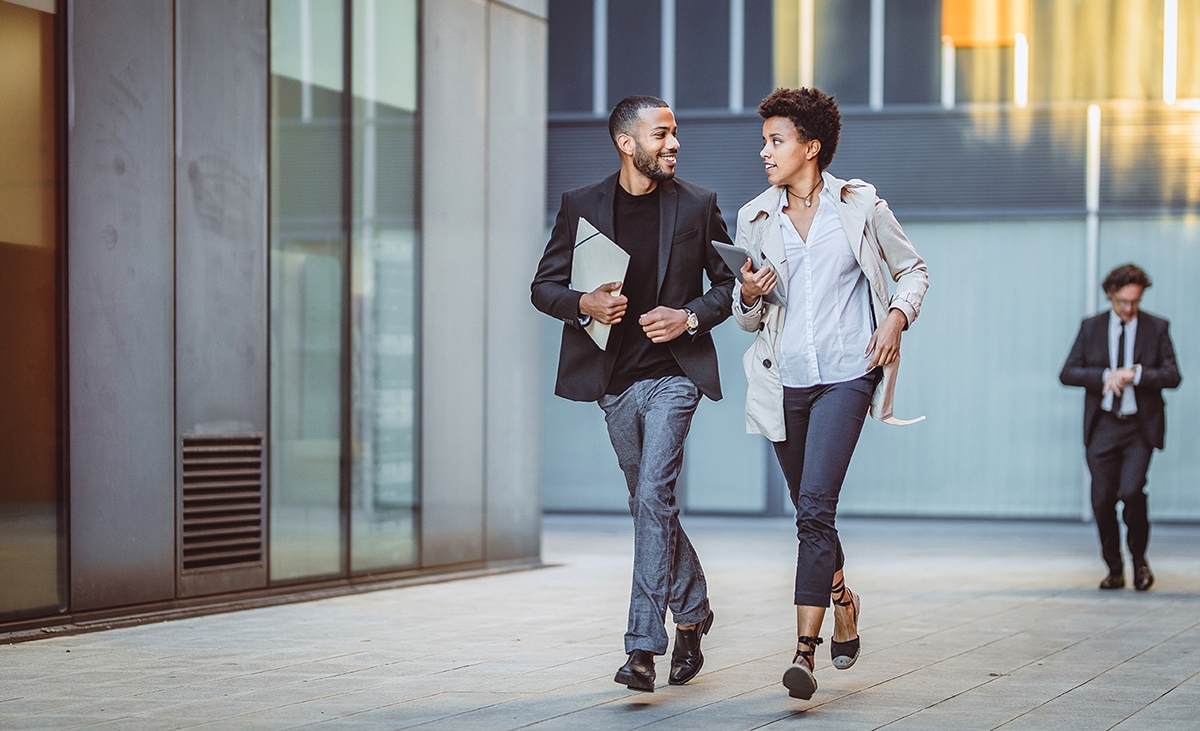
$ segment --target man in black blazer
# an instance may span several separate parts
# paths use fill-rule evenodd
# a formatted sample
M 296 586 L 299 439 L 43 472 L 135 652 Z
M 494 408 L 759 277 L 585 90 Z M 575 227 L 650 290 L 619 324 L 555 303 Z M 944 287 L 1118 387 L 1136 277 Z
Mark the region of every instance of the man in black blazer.
M 701 394 L 718 401 L 721 395 L 715 348 L 709 330 L 730 316 L 734 276 L 709 242 L 730 240 L 713 192 L 673 178 L 678 146 L 674 116 L 665 101 L 640 95 L 620 101 L 609 118 L 609 132 L 620 154 L 621 170 L 600 182 L 564 193 L 556 222 L 531 287 L 533 304 L 543 312 L 564 322 L 555 394 L 575 401 L 597 401 L 605 414 L 609 435 L 627 482 L 635 528 L 633 584 L 625 643 L 629 659 L 614 679 L 634 690 L 654 691 L 654 656 L 666 653 L 665 611 L 669 605 L 677 626 L 669 683 L 684 684 L 698 673 L 703 662 L 699 642 L 713 622 L 704 575 L 697 556 L 679 522 L 674 487 L 683 463 L 683 444 Z M 631 255 L 625 278 L 585 293 L 571 289 L 571 272 L 577 228 L 582 217 Z M 606 348 L 601 350 L 584 329 L 593 320 L 612 326 Z
M 1165 423 L 1163 388 L 1176 388 L 1181 380 L 1166 320 L 1139 310 L 1142 292 L 1152 284 L 1143 269 L 1129 263 L 1110 272 L 1102 285 L 1113 309 L 1084 320 L 1059 378 L 1064 385 L 1085 387 L 1084 420 L 1084 445 L 1091 478 L 1092 505 L 1108 575 L 1100 584 L 1100 589 L 1119 589 L 1125 586 L 1116 510 L 1117 501 L 1123 501 L 1122 517 L 1127 529 L 1127 542 L 1134 568 L 1134 587 L 1141 592 L 1149 589 L 1155 580 L 1145 557 L 1149 533 L 1145 487 L 1152 450 L 1164 447 Z

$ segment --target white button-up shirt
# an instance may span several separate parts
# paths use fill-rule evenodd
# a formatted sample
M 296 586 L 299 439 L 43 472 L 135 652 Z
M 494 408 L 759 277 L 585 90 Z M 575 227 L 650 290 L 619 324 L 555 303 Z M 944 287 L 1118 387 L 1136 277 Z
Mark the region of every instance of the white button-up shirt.
M 1127 367 L 1136 367 L 1133 385 L 1139 385 L 1142 373 L 1140 365 L 1134 366 L 1134 346 L 1138 321 L 1136 317 L 1125 325 L 1125 352 L 1118 357 L 1117 351 L 1121 332 L 1122 320 L 1115 312 L 1110 310 L 1108 347 L 1111 367 L 1103 372 L 1102 378 L 1105 382 L 1111 369 Z M 1128 387 L 1123 390 L 1119 403 L 1115 403 L 1115 394 L 1111 392 L 1104 395 L 1101 404 L 1101 409 L 1123 415 L 1128 415 L 1138 412 L 1134 388 Z
M 782 233 L 788 270 L 787 303 L 780 343 L 780 370 L 783 386 L 803 387 L 849 381 L 864 375 L 868 361 L 864 357 L 873 329 L 868 282 L 852 251 L 836 208 L 837 202 L 831 189 L 826 185 L 818 195 L 819 203 L 806 240 L 802 238 L 783 209 L 787 204 L 786 189 L 781 189 L 778 206 L 778 218 Z

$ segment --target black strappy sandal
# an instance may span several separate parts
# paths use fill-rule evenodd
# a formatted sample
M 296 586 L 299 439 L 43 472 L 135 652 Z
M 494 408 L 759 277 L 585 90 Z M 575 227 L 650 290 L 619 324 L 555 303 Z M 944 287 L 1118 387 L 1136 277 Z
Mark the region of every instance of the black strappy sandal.
M 799 636 L 798 644 L 809 645 L 809 650 L 797 650 L 793 660 L 793 664 L 784 672 L 782 683 L 788 689 L 790 697 L 806 700 L 811 699 L 818 686 L 813 673 L 815 648 L 824 641 L 819 637 Z
M 857 635 L 854 639 L 844 642 L 839 642 L 831 639 L 830 645 L 832 664 L 837 670 L 846 670 L 853 666 L 858 658 L 860 651 L 860 639 Z M 860 597 L 846 586 L 843 578 L 831 591 L 831 595 L 837 594 L 841 599 L 831 597 L 834 604 L 844 607 L 851 607 L 854 624 L 857 631 L 859 612 L 861 604 Z

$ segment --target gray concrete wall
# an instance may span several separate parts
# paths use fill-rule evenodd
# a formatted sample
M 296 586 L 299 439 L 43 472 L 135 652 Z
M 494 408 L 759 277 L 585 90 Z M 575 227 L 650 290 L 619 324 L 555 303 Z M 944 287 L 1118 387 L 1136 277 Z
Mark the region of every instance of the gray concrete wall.
M 540 481 L 539 322 L 528 302 L 528 288 L 542 244 L 545 137 L 545 2 L 502 3 L 479 0 L 425 2 L 423 16 L 422 359 L 422 564 L 426 566 L 537 556 L 539 543 Z
M 68 307 L 69 329 L 71 608 L 79 610 L 168 599 L 174 592 L 175 499 L 174 495 L 173 156 L 172 9 L 170 0 L 90 0 L 68 4 Z

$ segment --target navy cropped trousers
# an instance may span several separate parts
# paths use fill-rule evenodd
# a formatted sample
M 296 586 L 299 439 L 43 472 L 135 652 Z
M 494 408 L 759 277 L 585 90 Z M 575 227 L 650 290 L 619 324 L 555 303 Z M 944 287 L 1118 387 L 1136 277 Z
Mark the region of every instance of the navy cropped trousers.
M 876 370 L 852 381 L 801 388 L 784 387 L 785 441 L 775 443 L 774 447 L 795 507 L 799 542 L 795 586 L 795 605 L 829 607 L 833 575 L 844 565 L 844 555 L 836 528 L 836 510 L 841 488 L 876 386 L 881 376 L 881 369 Z

